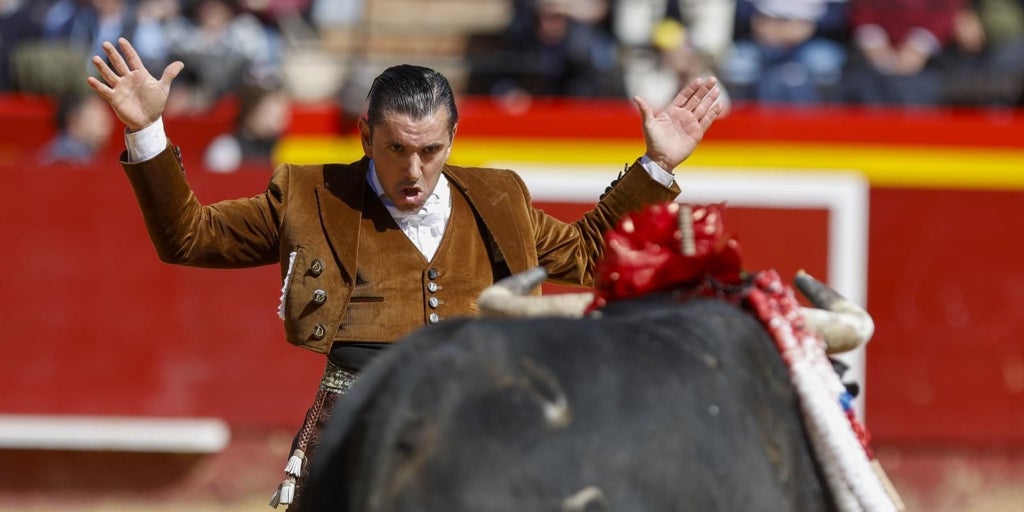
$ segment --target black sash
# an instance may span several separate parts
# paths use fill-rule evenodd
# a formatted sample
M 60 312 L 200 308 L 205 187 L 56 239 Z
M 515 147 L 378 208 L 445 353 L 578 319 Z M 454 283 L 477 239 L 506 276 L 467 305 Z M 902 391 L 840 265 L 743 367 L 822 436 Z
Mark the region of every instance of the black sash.
M 387 347 L 390 343 L 370 342 L 335 342 L 332 346 L 328 354 L 328 359 L 334 364 L 342 368 L 358 372 Z

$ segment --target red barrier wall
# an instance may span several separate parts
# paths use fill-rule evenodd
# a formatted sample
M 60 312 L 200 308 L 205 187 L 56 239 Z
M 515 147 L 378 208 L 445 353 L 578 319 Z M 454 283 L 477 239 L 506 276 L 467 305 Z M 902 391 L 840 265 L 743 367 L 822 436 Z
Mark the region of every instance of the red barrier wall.
M 238 425 L 296 426 L 313 394 L 322 364 L 321 357 L 286 345 L 275 313 L 280 285 L 276 267 L 228 272 L 180 268 L 160 264 L 151 248 L 129 187 L 112 157 L 91 168 L 38 168 L 20 164 L 8 153 L 1 173 L 9 193 L 0 206 L 0 267 L 0 323 L 4 356 L 0 361 L 0 412 L 218 416 Z M 1005 113 L 936 111 L 907 113 L 888 111 L 739 109 L 717 123 L 696 157 L 737 148 L 780 145 L 794 149 L 793 168 L 808 166 L 807 154 L 826 146 L 854 153 L 886 147 L 900 147 L 901 156 L 885 157 L 888 166 L 952 147 L 982 161 L 997 153 L 1001 159 L 985 168 L 992 179 L 961 187 L 917 173 L 895 179 L 882 167 L 866 170 L 871 181 L 867 291 L 877 328 L 868 353 L 868 425 L 882 443 L 1020 444 L 1024 439 L 1024 273 L 1021 269 L 1024 196 L 1019 169 L 998 167 L 1020 157 L 1016 142 L 1024 132 L 1024 120 Z M 503 141 L 576 144 L 581 139 L 640 144 L 638 120 L 628 104 L 557 103 L 514 116 L 481 101 L 464 102 L 457 147 Z M 820 241 L 828 217 L 822 212 L 796 215 L 737 210 L 735 218 L 751 267 L 778 266 L 784 274 L 801 267 L 824 270 Z M 205 172 L 195 164 L 203 145 L 230 121 L 225 113 L 211 124 L 198 120 L 167 120 L 173 139 L 185 148 L 191 182 L 203 201 L 255 194 L 263 189 L 271 166 L 223 176 Z M 333 108 L 304 110 L 307 125 L 293 128 L 293 136 L 331 135 Z M 775 224 L 805 223 L 811 237 L 779 244 L 766 234 Z M 760 152 L 729 156 L 757 168 Z M 18 133 L 15 122 L 0 122 L 0 139 Z M 579 206 L 544 204 L 545 208 L 571 215 Z M 815 165 L 846 168 L 825 156 Z M 41 138 L 25 131 L 19 145 Z M 965 180 L 974 171 L 964 164 Z

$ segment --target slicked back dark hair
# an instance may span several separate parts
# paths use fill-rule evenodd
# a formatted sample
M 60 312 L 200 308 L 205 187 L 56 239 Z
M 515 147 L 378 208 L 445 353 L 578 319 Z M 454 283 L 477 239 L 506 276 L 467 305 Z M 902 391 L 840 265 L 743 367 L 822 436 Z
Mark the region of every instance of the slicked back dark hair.
M 367 120 L 371 129 L 382 122 L 385 113 L 396 113 L 408 115 L 416 121 L 434 114 L 441 106 L 447 108 L 449 115 L 449 133 L 453 130 L 458 120 L 458 113 L 451 87 L 446 77 L 433 69 L 407 64 L 391 66 L 375 78 L 367 96 L 368 105 Z

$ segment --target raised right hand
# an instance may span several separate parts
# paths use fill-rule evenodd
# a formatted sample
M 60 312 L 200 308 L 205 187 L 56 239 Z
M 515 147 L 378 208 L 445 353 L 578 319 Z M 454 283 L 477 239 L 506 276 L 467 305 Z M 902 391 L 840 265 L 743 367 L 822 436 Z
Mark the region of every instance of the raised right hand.
M 103 42 L 103 48 L 110 61 L 110 66 L 98 55 L 93 56 L 92 61 L 106 84 L 94 77 L 87 77 L 88 83 L 102 98 L 108 102 L 119 119 L 132 131 L 137 131 L 156 121 L 162 114 L 168 98 L 171 83 L 184 67 L 183 62 L 177 61 L 167 65 L 159 81 L 146 70 L 138 54 L 127 39 L 119 38 L 120 53 L 111 42 Z

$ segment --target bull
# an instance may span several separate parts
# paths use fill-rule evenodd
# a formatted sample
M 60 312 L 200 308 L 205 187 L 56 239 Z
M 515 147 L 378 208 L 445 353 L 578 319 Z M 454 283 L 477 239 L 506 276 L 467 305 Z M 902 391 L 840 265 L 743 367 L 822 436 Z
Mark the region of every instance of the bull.
M 769 511 L 889 510 L 872 506 L 856 508 L 838 497 L 816 452 L 789 369 L 765 326 L 745 309 L 709 294 L 692 294 L 693 287 L 662 289 L 615 301 L 594 301 L 594 295 L 519 297 L 543 277 L 542 269 L 500 283 L 480 296 L 480 308 L 499 317 L 455 320 L 412 333 L 373 362 L 334 412 L 311 466 L 305 501 L 314 511 L 646 511 L 690 510 Z M 803 277 L 811 301 L 842 313 L 834 347 L 850 348 L 849 334 L 870 335 L 864 313 Z M 828 314 L 806 315 L 809 322 L 825 330 Z

